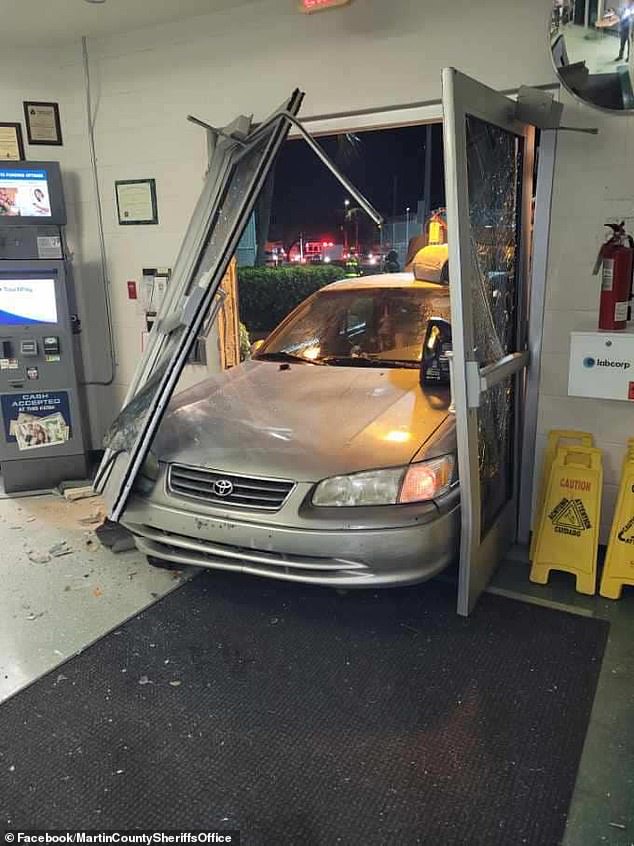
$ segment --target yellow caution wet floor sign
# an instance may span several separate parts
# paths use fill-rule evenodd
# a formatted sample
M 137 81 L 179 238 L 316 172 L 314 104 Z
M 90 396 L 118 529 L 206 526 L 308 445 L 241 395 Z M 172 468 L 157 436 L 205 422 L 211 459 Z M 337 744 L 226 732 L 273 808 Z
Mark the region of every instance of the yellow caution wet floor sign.
M 595 592 L 602 482 L 602 458 L 600 449 L 584 446 L 559 446 L 551 467 L 529 580 L 546 585 L 551 570 L 570 572 L 576 576 L 576 587 L 578 592 L 591 595 Z
M 634 441 L 630 440 L 628 444 L 628 452 L 625 456 L 616 507 L 611 529 L 605 563 L 600 586 L 600 593 L 604 598 L 619 599 L 624 585 L 634 585 Z
M 551 430 L 548 435 L 547 444 L 545 450 L 541 477 L 538 490 L 535 511 L 535 516 L 531 541 L 529 557 L 533 561 L 537 542 L 538 530 L 543 520 L 543 511 L 551 470 L 559 447 L 577 445 L 593 447 L 593 437 L 591 433 L 574 430 Z

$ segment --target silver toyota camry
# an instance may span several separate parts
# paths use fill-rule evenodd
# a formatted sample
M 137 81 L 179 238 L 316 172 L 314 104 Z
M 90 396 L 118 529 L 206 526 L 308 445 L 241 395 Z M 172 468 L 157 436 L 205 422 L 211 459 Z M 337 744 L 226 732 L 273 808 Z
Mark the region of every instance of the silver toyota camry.
M 413 275 L 402 273 L 347 280 L 329 285 L 302 303 L 273 331 L 249 362 L 209 378 L 175 397 L 137 481 L 122 522 L 133 532 L 138 547 L 154 563 L 189 564 L 288 580 L 348 588 L 405 584 L 427 579 L 445 568 L 456 555 L 459 536 L 459 501 L 454 420 L 446 381 L 439 377 L 448 362 L 438 338 L 450 318 L 448 286 L 415 280 Z

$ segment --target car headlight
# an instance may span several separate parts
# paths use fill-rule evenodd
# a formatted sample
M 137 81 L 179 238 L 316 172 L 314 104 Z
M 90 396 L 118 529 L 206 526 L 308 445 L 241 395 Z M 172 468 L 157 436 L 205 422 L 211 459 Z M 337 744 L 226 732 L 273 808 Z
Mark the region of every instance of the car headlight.
M 442 457 L 401 467 L 370 471 L 328 478 L 318 484 L 313 495 L 312 502 L 314 506 L 342 507 L 402 504 L 428 501 L 446 493 L 454 480 L 455 460 L 453 455 L 447 455 Z

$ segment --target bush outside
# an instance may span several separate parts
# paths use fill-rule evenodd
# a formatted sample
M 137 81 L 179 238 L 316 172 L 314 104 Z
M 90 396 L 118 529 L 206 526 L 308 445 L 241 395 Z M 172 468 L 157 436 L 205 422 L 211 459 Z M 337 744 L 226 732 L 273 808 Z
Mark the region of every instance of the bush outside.
M 298 305 L 309 296 L 326 285 L 345 277 L 345 269 L 335 265 L 323 266 L 294 266 L 277 268 L 265 267 L 238 267 L 238 282 L 240 318 L 250 333 L 270 332 Z

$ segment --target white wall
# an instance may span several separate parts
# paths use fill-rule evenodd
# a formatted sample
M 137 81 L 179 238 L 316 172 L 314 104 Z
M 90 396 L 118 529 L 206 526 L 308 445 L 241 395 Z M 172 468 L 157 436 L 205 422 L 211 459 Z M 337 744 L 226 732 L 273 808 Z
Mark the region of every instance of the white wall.
M 596 137 L 574 133 L 559 133 L 553 203 L 549 268 L 543 343 L 543 354 L 539 421 L 538 461 L 548 432 L 552 428 L 580 429 L 592 432 L 604 453 L 604 497 L 601 532 L 602 541 L 606 542 L 616 498 L 624 447 L 628 438 L 634 436 L 634 407 L 626 402 L 593 400 L 567 396 L 569 337 L 572 330 L 596 330 L 601 282 L 591 273 L 604 235 L 603 225 L 607 220 L 629 218 L 631 230 L 634 219 L 634 117 L 605 114 L 578 104 L 566 94 L 566 122 L 574 125 L 599 127 L 600 134 Z
M 205 141 L 202 131 L 184 120 L 189 112 L 221 125 L 243 111 L 263 118 L 297 85 L 307 92 L 304 114 L 340 111 L 440 97 L 440 68 L 450 64 L 498 89 L 554 82 L 546 38 L 550 0 L 489 0 L 484 4 L 456 0 L 451 6 L 406 0 L 359 0 L 340 10 L 309 16 L 297 14 L 293 0 L 256 0 L 219 13 L 91 41 L 90 51 L 97 103 L 96 133 L 119 360 L 114 390 L 92 399 L 95 436 L 111 418 L 138 360 L 142 317 L 127 299 L 126 280 L 139 279 L 142 266 L 172 265 L 189 215 L 199 191 L 205 164 Z M 615 493 L 624 439 L 634 433 L 634 410 L 625 404 L 568 398 L 566 387 L 569 330 L 595 324 L 598 297 L 597 282 L 590 272 L 602 237 L 602 224 L 609 216 L 633 214 L 634 170 L 631 165 L 634 141 L 634 119 L 603 115 L 567 100 L 567 122 L 601 127 L 600 136 L 561 134 L 558 150 L 544 341 L 544 358 L 539 421 L 538 461 L 546 431 L 554 427 L 587 428 L 606 451 L 606 527 Z M 70 193 L 76 215 L 70 231 L 75 233 L 83 285 L 88 285 L 98 256 L 86 153 L 81 143 L 81 95 L 76 87 L 76 100 L 62 103 L 69 140 L 75 127 L 78 143 L 62 149 L 65 163 L 76 174 L 77 194 Z M 152 177 L 157 179 L 160 226 L 119 228 L 114 215 L 114 179 Z M 74 45 L 60 74 L 69 90 L 81 80 L 79 45 Z M 51 86 L 26 85 L 21 77 L 15 93 L 16 102 L 29 94 L 56 100 Z M 94 355 L 93 370 L 104 372 L 106 364 Z

